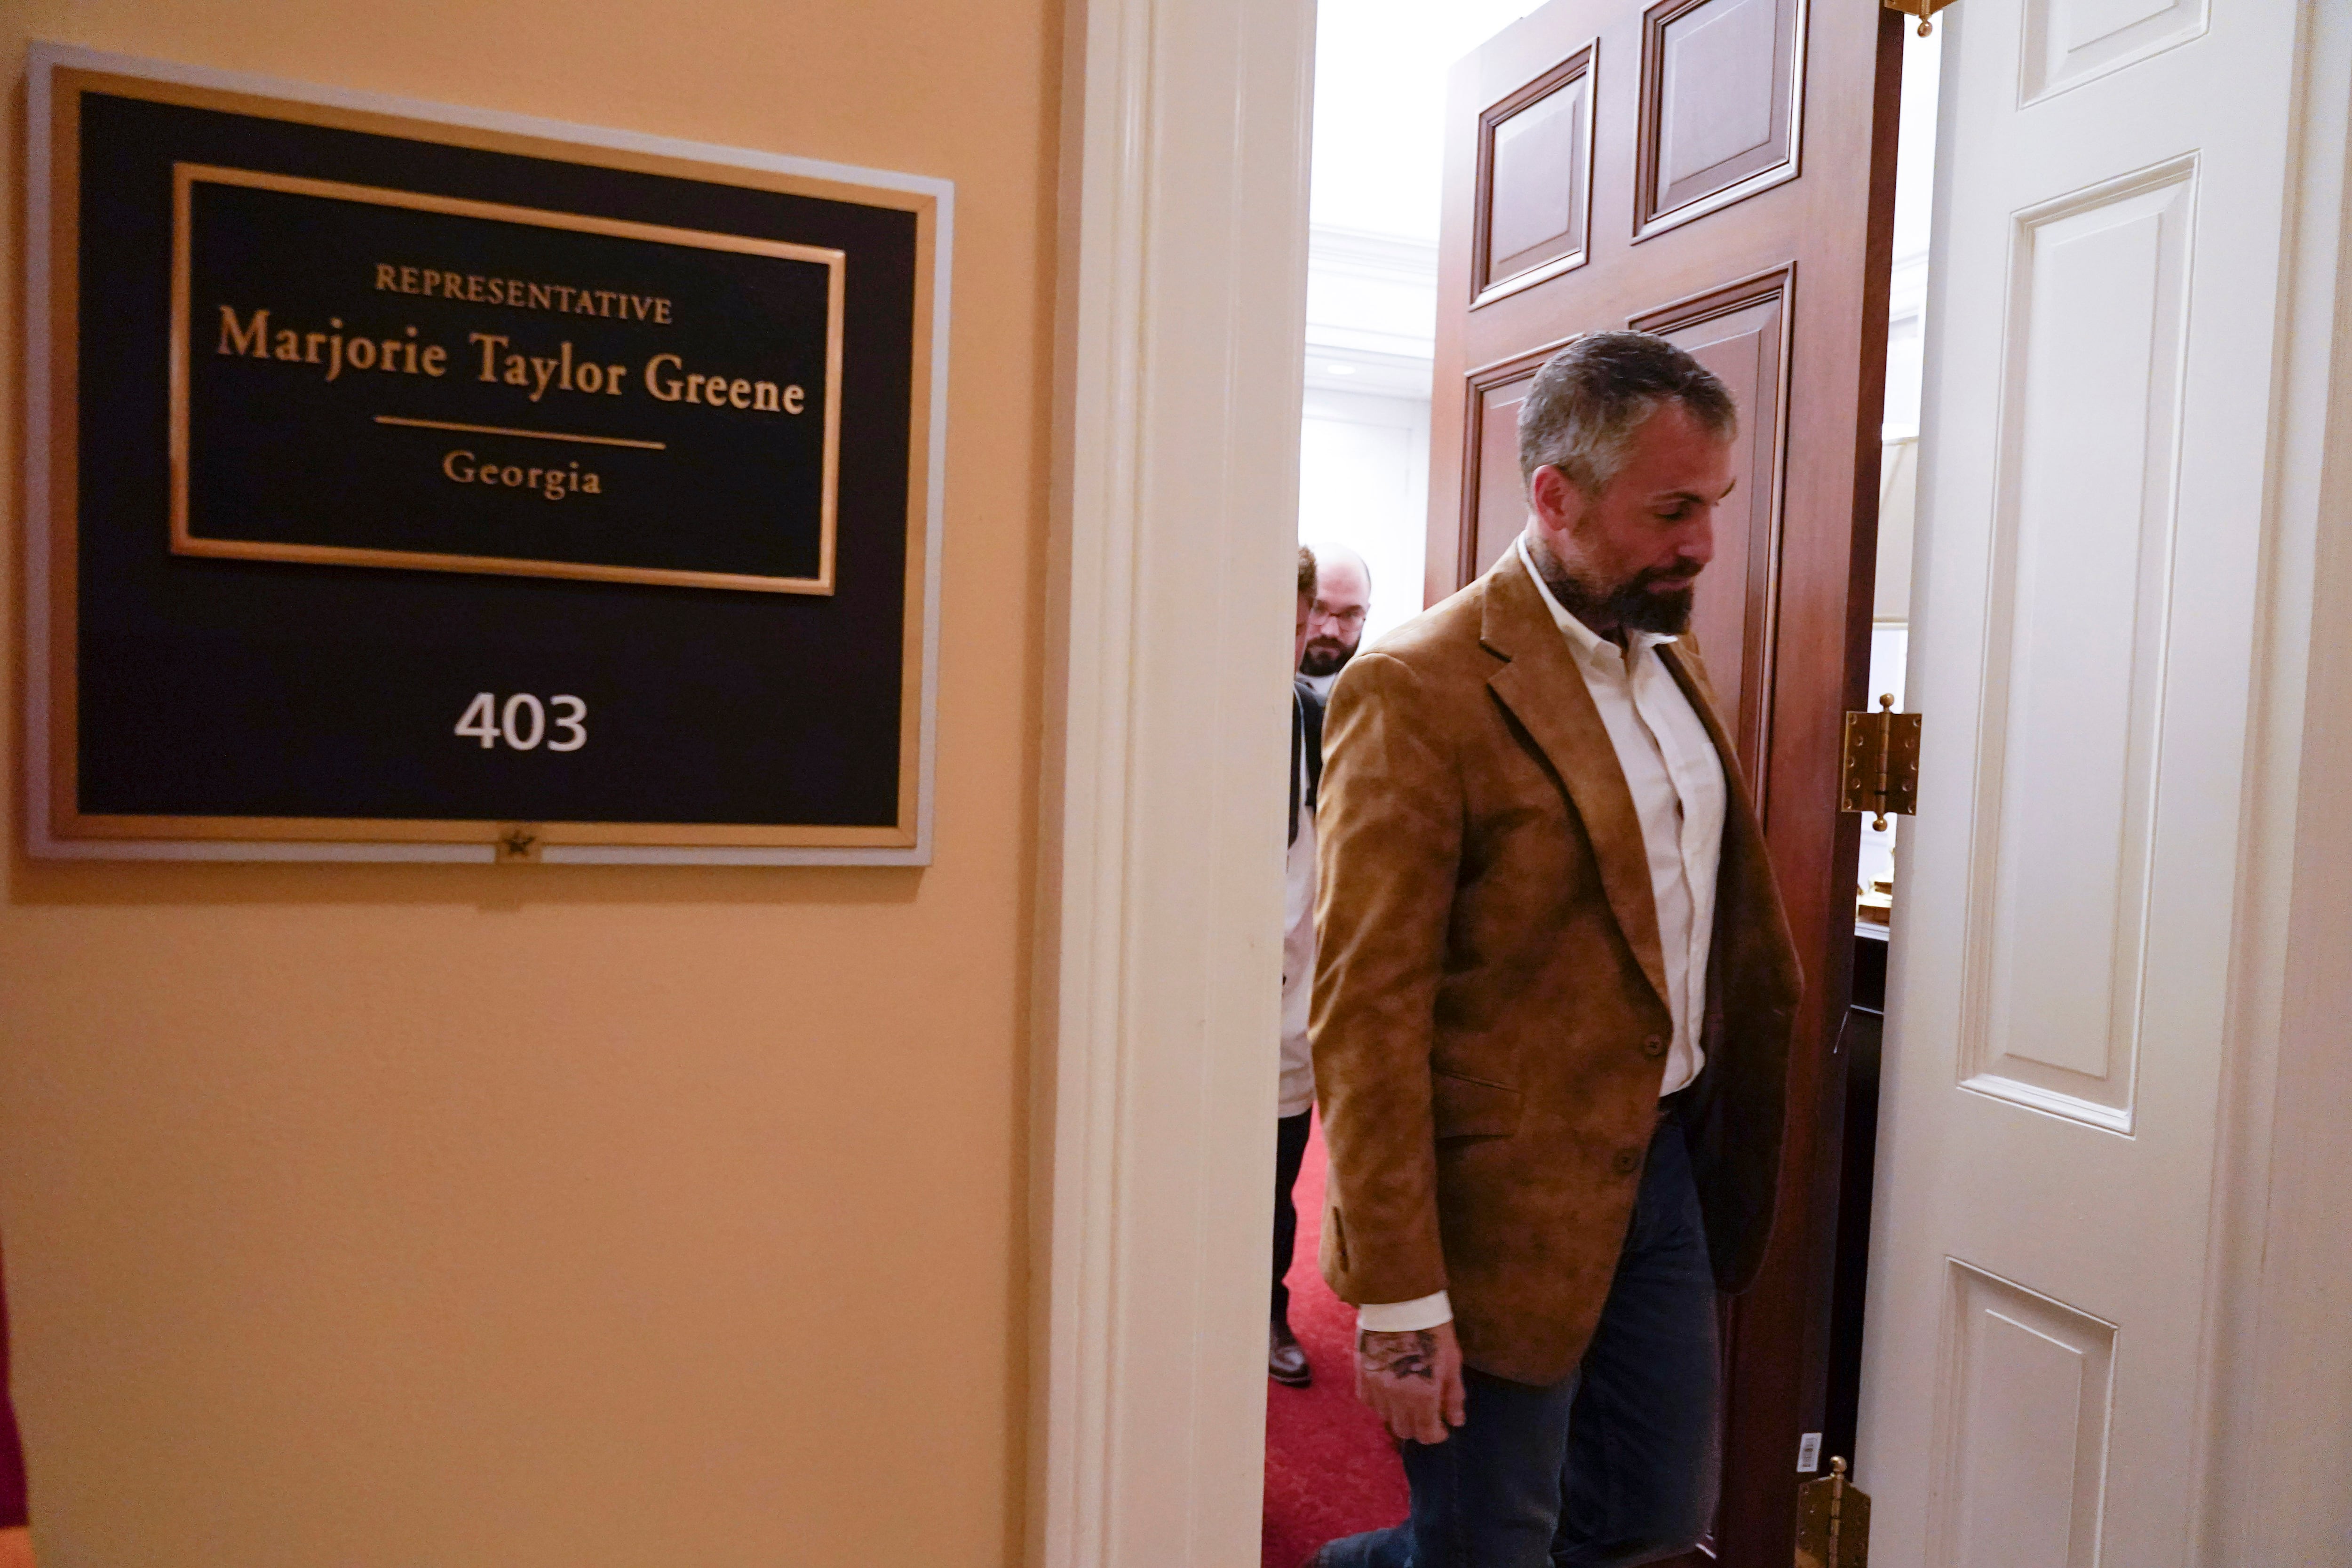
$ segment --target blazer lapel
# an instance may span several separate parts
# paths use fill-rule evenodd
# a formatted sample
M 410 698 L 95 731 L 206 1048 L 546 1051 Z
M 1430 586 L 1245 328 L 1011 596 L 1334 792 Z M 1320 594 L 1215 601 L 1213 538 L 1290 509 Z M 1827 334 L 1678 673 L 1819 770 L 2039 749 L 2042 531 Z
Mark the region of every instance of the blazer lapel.
M 1533 739 L 1562 782 L 1592 846 L 1603 889 L 1630 948 L 1663 1004 L 1667 992 L 1654 895 L 1638 815 L 1605 726 L 1564 637 L 1517 552 L 1510 552 L 1487 578 L 1481 640 L 1507 662 L 1489 679 L 1489 687 Z

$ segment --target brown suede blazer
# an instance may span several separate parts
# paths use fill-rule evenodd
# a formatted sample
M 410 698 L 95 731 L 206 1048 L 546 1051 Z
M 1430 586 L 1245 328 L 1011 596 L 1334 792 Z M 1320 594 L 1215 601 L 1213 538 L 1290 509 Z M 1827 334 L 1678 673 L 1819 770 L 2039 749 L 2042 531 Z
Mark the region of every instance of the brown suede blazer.
M 1560 1380 L 1580 1362 L 1613 1277 L 1654 1124 L 1671 1026 L 1649 870 L 1634 806 L 1599 712 L 1532 578 L 1514 551 L 1484 577 L 1352 661 L 1330 696 L 1319 804 L 1318 959 L 1311 1025 L 1316 1079 L 1330 1162 L 1320 1264 L 1334 1290 L 1350 1303 L 1402 1301 L 1448 1289 L 1465 1362 L 1491 1374 L 1534 1384 Z M 1707 1063 L 1691 1098 L 1691 1141 L 1715 1272 L 1724 1290 L 1744 1289 L 1759 1267 L 1772 1215 L 1781 1144 L 1790 1032 L 1801 987 L 1797 961 L 1754 810 L 1697 658 L 1687 637 L 1659 648 L 1723 757 L 1727 795 L 1703 1043 Z

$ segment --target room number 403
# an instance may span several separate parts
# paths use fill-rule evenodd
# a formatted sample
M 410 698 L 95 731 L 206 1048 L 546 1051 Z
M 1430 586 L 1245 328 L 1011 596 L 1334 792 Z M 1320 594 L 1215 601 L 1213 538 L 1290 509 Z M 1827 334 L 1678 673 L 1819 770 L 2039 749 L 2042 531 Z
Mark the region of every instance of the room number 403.
M 492 692 L 480 692 L 471 700 L 454 728 L 457 735 L 477 739 L 483 749 L 492 749 L 502 742 L 513 750 L 532 751 L 543 745 L 551 752 L 574 752 L 587 744 L 586 701 L 573 695 L 556 695 L 544 700 L 529 693 L 512 694 L 500 702 Z

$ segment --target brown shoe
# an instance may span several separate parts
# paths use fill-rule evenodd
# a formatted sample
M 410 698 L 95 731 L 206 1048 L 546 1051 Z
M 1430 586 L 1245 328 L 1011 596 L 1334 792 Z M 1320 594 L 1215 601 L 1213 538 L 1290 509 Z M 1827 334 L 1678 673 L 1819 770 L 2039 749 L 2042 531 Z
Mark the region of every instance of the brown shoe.
M 1278 1316 L 1270 1321 L 1269 1376 L 1276 1382 L 1290 1387 L 1306 1387 L 1311 1384 L 1311 1366 L 1306 1354 L 1286 1321 Z

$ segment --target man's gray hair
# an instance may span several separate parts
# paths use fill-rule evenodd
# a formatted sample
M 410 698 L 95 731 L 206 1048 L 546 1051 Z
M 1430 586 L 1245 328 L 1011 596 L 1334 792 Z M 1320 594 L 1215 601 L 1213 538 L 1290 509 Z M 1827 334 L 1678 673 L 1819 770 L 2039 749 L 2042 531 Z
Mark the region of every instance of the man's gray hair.
M 1616 477 L 1627 458 L 1633 432 L 1664 402 L 1678 401 L 1702 426 L 1727 440 L 1737 426 L 1737 405 L 1721 381 L 1685 351 L 1658 336 L 1628 330 L 1583 334 L 1558 353 L 1538 370 L 1518 416 L 1518 456 L 1524 482 L 1540 467 L 1553 466 L 1587 495 L 1598 495 Z

